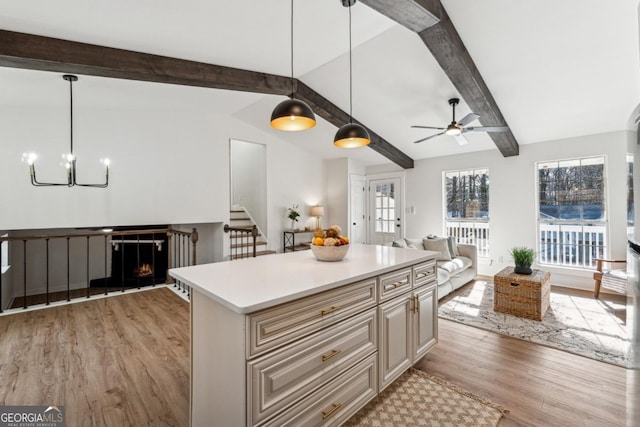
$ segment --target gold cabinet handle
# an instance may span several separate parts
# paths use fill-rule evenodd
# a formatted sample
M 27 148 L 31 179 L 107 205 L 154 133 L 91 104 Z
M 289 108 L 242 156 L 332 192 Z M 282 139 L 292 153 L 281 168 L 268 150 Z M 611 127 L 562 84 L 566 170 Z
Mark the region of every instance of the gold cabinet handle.
M 332 405 L 332 408 L 327 411 L 323 411 L 322 414 L 322 419 L 324 420 L 328 418 L 341 408 L 342 404 L 340 403 L 336 403 Z
M 406 279 L 402 279 L 404 280 L 393 282 L 395 283 L 388 284 L 384 286 L 384 290 L 389 290 L 394 289 L 400 286 L 402 286 L 408 283 L 408 280 Z
M 428 274 L 425 272 L 421 272 L 416 275 L 416 279 L 419 279 L 427 276 Z
M 333 306 L 328 309 L 324 310 L 321 310 L 321 315 L 323 316 L 331 313 L 340 309 L 340 307 L 334 306 Z
M 330 354 L 322 356 L 322 362 L 325 362 L 330 359 L 337 355 L 337 354 L 341 353 L 341 350 L 332 350 Z
M 414 305 L 413 311 L 415 312 L 413 313 L 418 313 L 419 311 L 419 299 L 418 295 L 416 295 L 412 297 Z

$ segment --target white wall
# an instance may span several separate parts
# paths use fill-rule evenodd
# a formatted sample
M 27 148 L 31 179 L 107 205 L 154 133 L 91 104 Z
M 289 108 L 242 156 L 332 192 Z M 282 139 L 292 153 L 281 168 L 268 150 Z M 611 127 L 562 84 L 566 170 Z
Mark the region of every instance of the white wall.
M 509 253 L 510 248 L 517 245 L 536 247 L 536 207 L 535 162 L 584 156 L 606 155 L 607 159 L 607 186 L 610 246 L 610 255 L 614 257 L 624 257 L 626 244 L 626 156 L 628 139 L 636 136 L 630 132 L 617 132 L 520 146 L 520 156 L 505 158 L 496 150 L 479 152 L 415 161 L 415 168 L 406 171 L 406 208 L 415 207 L 415 214 L 407 214 L 405 235 L 409 237 L 419 237 L 430 233 L 444 235 L 444 218 L 442 171 L 484 167 L 490 168 L 490 217 L 491 259 L 479 263 L 479 274 L 492 275 L 512 263 Z M 552 272 L 552 283 L 573 287 L 592 289 L 591 272 L 544 267 Z M 366 173 L 389 171 L 395 167 L 368 168 Z

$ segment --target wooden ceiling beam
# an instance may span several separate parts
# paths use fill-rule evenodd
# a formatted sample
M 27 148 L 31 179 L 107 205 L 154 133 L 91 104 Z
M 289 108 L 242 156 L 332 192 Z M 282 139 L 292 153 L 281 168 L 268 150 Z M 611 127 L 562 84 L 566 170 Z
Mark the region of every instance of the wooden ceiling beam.
M 0 66 L 38 70 L 81 74 L 95 76 L 182 85 L 270 94 L 287 95 L 291 92 L 290 79 L 286 77 L 174 58 L 88 44 L 29 34 L 0 30 Z
M 22 33 L 0 30 L 0 66 L 7 67 L 68 73 L 151 82 L 182 85 L 287 96 L 291 94 L 291 81 L 288 77 L 150 54 Z M 294 83 L 296 96 L 310 104 L 316 114 L 338 127 L 350 121 L 348 114 L 330 102 L 312 89 L 296 79 Z M 413 160 L 374 132 L 369 129 L 372 143 L 368 146 L 404 168 L 413 168 Z
M 312 109 L 315 113 L 339 128 L 350 121 L 349 115 L 331 102 L 302 82 L 298 81 L 295 94 L 295 98 L 306 102 Z M 381 137 L 362 123 L 353 118 L 353 122 L 357 123 L 367 128 L 370 135 L 371 143 L 367 146 L 403 168 L 408 169 L 415 167 L 413 159 Z
M 440 0 L 360 0 L 365 4 L 417 33 L 472 111 L 480 115 L 480 122 L 485 126 L 495 126 L 508 125 L 497 104 L 444 8 Z M 504 133 L 488 133 L 504 157 L 519 155 L 519 144 L 510 130 Z

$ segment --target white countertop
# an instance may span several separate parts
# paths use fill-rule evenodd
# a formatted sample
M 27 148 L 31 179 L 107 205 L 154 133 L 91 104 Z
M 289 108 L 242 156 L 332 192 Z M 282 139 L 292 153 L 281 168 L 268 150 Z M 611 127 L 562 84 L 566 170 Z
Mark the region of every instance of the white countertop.
M 188 285 L 237 313 L 249 313 L 331 289 L 353 282 L 428 260 L 437 253 L 430 251 L 396 248 L 385 246 L 353 244 L 344 260 L 336 262 L 325 262 L 317 261 L 310 250 L 263 256 L 238 260 L 171 269 L 168 274 Z

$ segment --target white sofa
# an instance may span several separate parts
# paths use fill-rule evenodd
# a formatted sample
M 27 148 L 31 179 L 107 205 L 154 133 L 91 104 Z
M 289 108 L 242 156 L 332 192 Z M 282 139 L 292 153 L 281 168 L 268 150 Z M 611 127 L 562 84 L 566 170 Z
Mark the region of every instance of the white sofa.
M 438 298 L 441 298 L 471 281 L 477 276 L 477 248 L 475 245 L 461 244 L 456 244 L 457 248 L 453 247 L 455 254 L 446 253 L 437 257 L 437 268 Z M 387 243 L 388 246 L 404 247 L 410 249 L 425 250 L 424 241 L 429 247 L 432 240 L 425 237 L 424 239 L 412 239 L 406 238 Z M 434 246 L 426 249 L 434 251 Z

